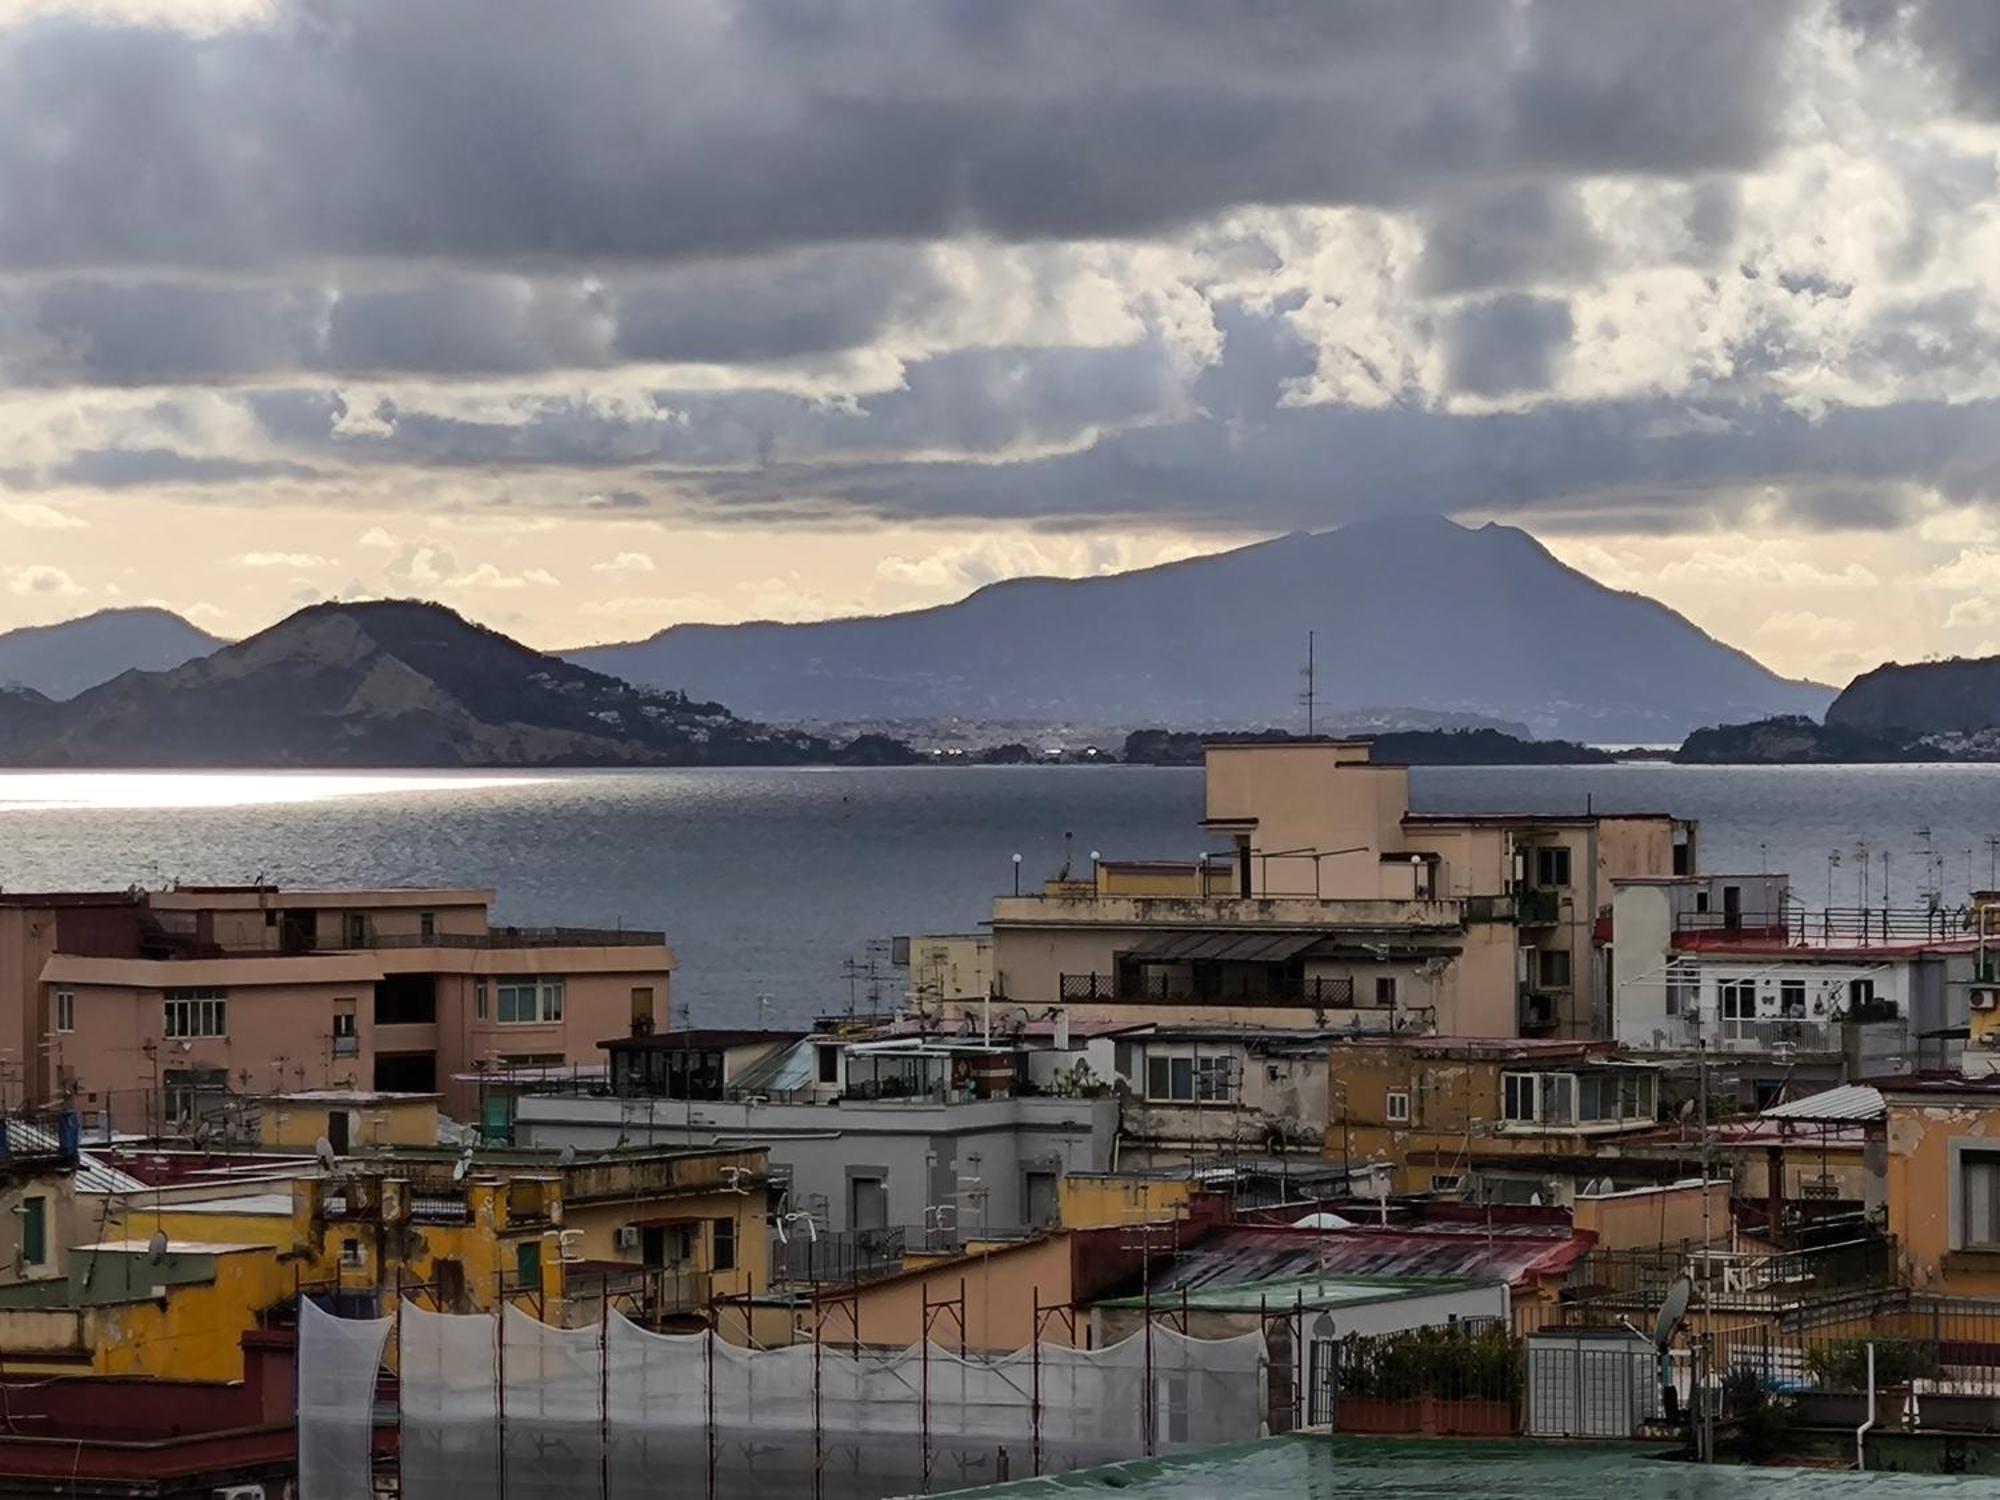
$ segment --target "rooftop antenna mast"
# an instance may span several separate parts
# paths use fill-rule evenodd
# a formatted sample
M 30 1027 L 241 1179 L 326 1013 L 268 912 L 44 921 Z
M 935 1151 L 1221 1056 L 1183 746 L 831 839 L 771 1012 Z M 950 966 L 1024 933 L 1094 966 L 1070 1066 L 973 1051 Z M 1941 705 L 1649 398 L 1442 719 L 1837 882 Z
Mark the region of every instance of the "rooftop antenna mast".
M 1306 736 L 1309 740 L 1315 736 L 1316 722 L 1316 630 L 1309 630 L 1307 662 L 1303 672 L 1304 686 L 1301 696 L 1306 718 Z

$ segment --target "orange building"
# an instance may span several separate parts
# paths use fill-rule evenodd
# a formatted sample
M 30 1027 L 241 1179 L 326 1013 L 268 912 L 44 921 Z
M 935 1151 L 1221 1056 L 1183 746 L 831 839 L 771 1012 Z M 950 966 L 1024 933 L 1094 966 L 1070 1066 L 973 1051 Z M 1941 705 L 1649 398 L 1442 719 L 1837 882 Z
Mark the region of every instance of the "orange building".
M 661 932 L 493 926 L 491 890 L 432 888 L 306 891 L 253 887 L 181 887 L 163 892 L 0 896 L 0 1049 L 17 1060 L 3 1092 L 31 1103 L 65 1096 L 127 1130 L 189 1126 L 230 1096 L 328 1087 L 441 1093 L 447 1113 L 466 1119 L 479 1109 L 478 1074 L 534 1066 L 600 1065 L 604 1039 L 653 1030 L 668 1014 L 673 956 Z

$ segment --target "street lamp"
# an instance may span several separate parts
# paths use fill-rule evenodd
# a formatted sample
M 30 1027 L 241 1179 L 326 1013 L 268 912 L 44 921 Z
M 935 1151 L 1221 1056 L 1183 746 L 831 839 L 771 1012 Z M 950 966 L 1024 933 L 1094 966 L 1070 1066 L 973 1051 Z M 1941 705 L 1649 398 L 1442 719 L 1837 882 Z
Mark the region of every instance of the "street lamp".
M 1013 877 L 1013 895 L 1017 897 L 1020 895 L 1020 877 L 1023 858 L 1021 853 L 1017 852 L 1012 855 Z

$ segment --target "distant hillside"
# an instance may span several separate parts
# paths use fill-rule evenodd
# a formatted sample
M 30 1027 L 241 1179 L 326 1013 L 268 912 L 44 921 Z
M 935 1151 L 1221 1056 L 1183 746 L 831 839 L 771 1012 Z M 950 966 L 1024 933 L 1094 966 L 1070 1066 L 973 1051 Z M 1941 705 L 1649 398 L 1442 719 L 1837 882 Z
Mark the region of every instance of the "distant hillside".
M 1395 731 L 1351 736 L 1371 741 L 1372 759 L 1379 763 L 1415 766 L 1461 766 L 1606 764 L 1614 759 L 1608 752 L 1567 741 L 1531 740 L 1484 728 Z M 1234 734 L 1205 734 L 1159 730 L 1140 730 L 1127 735 L 1120 758 L 1127 763 L 1158 765 L 1202 765 L 1205 745 L 1237 739 L 1292 738 L 1280 731 Z
M 1824 710 L 1832 689 L 1782 679 L 1657 602 L 1606 588 L 1559 562 L 1524 531 L 1493 525 L 1470 530 L 1438 517 L 1376 521 L 1115 576 L 1076 580 L 1024 579 L 992 585 L 953 605 L 900 615 L 799 624 L 673 627 L 641 642 L 568 651 L 569 660 L 630 679 L 720 697 L 757 718 L 798 721 L 959 717 L 1227 728 L 1294 721 L 1308 629 L 1318 631 L 1318 696 L 1324 721 L 1389 706 L 1518 722 L 1537 734 L 1591 741 L 1674 741 L 1698 724 Z
M 1751 722 L 1703 728 L 1690 735 L 1672 758 L 1683 764 L 1778 764 L 1927 762 L 1952 758 L 1941 749 L 1900 736 L 1878 734 L 1846 726 L 1820 724 L 1805 716 L 1783 716 Z
M 0 763 L 21 766 L 508 766 L 779 764 L 840 758 L 825 741 L 800 732 L 770 730 L 678 693 L 646 690 L 539 653 L 433 603 L 391 602 L 315 605 L 242 642 L 165 672 L 131 671 L 59 705 L 31 693 L 0 694 Z M 893 741 L 860 747 L 869 764 L 894 757 Z
M 1897 733 L 1907 736 L 1958 734 L 1969 735 L 2000 726 L 2000 656 L 1909 664 L 1887 663 L 1854 679 L 1835 699 L 1825 715 L 1827 725 L 1878 734 Z
M 26 627 L 0 633 L 0 685 L 26 686 L 52 699 L 64 700 L 129 670 L 162 671 L 213 652 L 223 642 L 168 610 L 148 607 L 106 610 L 53 625 Z

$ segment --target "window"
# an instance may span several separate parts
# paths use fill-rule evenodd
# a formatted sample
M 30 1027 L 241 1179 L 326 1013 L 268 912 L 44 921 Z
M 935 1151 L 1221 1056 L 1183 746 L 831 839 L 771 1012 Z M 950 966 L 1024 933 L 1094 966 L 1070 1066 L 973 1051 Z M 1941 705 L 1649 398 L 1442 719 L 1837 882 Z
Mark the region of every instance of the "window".
M 849 1228 L 855 1230 L 879 1229 L 887 1227 L 888 1217 L 885 1179 L 877 1176 L 851 1178 L 849 1185 Z
M 358 1022 L 355 999 L 341 998 L 334 1001 L 331 1035 L 333 1055 L 338 1056 L 352 1056 L 358 1054 Z
M 1152 1056 L 1148 1058 L 1147 1096 L 1150 1100 L 1166 1102 L 1220 1102 L 1232 1098 L 1235 1078 L 1235 1060 L 1221 1055 L 1202 1056 Z
M 1600 1122 L 1618 1119 L 1617 1079 L 1600 1075 L 1583 1075 L 1577 1079 L 1577 1119 L 1581 1122 Z
M 1695 898 L 1695 910 L 1697 914 L 1707 914 L 1710 909 L 1710 893 L 1704 889 L 1697 892 Z
M 2000 1249 L 2000 1152 L 1982 1152 L 1966 1151 L 1960 1157 L 1961 1225 L 1962 1231 L 1960 1248 Z
M 169 989 L 164 994 L 164 1035 L 168 1038 L 218 1038 L 227 1036 L 227 1001 L 223 991 L 212 989 Z
M 525 1288 L 539 1288 L 543 1282 L 539 1241 L 529 1240 L 516 1245 L 516 1271 L 518 1284 Z
M 44 1195 L 24 1198 L 20 1217 L 21 1227 L 21 1259 L 25 1266 L 39 1266 L 46 1262 L 48 1250 L 48 1200 Z
M 476 982 L 474 991 L 475 1005 L 475 1019 L 484 1021 L 488 1018 L 489 1008 L 488 984 L 482 980 Z
M 1389 1123 L 1409 1123 L 1411 1116 L 1411 1097 L 1408 1091 L 1388 1091 L 1385 1097 L 1385 1115 Z
M 1395 976 L 1384 975 L 1375 978 L 1375 1001 L 1378 1006 L 1392 1009 L 1397 1003 L 1397 980 Z
M 1505 1122 L 1530 1123 L 1539 1119 L 1539 1093 L 1536 1075 L 1508 1073 L 1502 1075 L 1502 1117 Z
M 1722 981 L 1718 988 L 1720 1012 L 1724 1020 L 1747 1020 L 1755 1018 L 1757 1006 L 1755 981 L 1747 980 Z
M 1575 1107 L 1576 1079 L 1569 1074 L 1549 1074 L 1541 1076 L 1541 1122 L 1552 1125 L 1569 1125 L 1576 1119 Z
M 361 947 L 367 944 L 367 923 L 365 913 L 347 913 L 345 919 L 346 947 Z
M 503 976 L 498 983 L 498 1020 L 502 1023 L 540 1023 L 561 1021 L 564 1009 L 564 980 L 560 976 Z
M 75 1030 L 75 997 L 72 991 L 65 990 L 56 992 L 54 999 L 54 1030 L 59 1033 L 69 1033 Z
M 1806 987 L 1803 979 L 1787 979 L 1780 982 L 1781 1013 L 1787 1018 L 1802 1019 L 1806 1013 Z
M 654 988 L 650 986 L 635 986 L 630 989 L 630 1019 L 632 1031 L 636 1035 L 651 1034 L 655 1027 Z
M 736 1221 L 732 1218 L 717 1218 L 712 1221 L 712 1245 L 711 1270 L 718 1272 L 735 1270 L 737 1264 L 736 1251 Z
M 1539 987 L 1561 989 L 1568 988 L 1571 982 L 1571 955 L 1566 949 L 1538 949 L 1537 960 L 1537 975 Z
M 1571 882 L 1571 851 L 1565 846 L 1543 846 L 1535 849 L 1535 885 L 1545 888 L 1567 888 Z
M 1459 1192 L 1464 1184 L 1462 1174 L 1450 1173 L 1433 1173 L 1430 1178 L 1431 1191 L 1443 1193 L 1452 1193 Z
M 436 918 L 433 912 L 426 911 L 419 914 L 420 937 L 427 940 L 434 938 L 436 934 Z
M 1874 1006 L 1876 999 L 1874 980 L 1867 978 L 1856 978 L 1848 982 L 1848 1007 L 1850 1014 L 1862 1012 Z
M 345 1267 L 358 1267 L 365 1264 L 365 1257 L 361 1241 L 357 1238 L 343 1238 L 338 1262 Z

